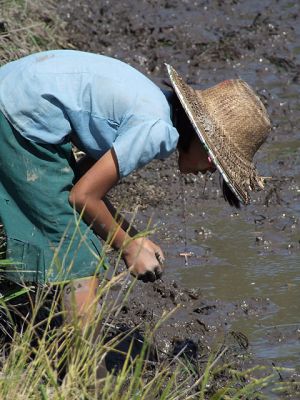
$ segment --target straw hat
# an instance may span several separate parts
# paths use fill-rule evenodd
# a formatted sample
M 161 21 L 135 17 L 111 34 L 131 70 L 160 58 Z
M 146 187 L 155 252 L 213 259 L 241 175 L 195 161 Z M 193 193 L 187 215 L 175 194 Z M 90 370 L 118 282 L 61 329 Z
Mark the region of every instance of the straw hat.
M 239 79 L 227 80 L 211 88 L 204 90 L 195 90 L 187 84 L 171 66 L 166 64 L 171 83 L 199 138 L 206 148 L 214 163 L 231 189 L 242 203 L 249 204 L 250 200 L 249 191 L 262 189 L 264 185 L 264 179 L 258 175 L 257 171 L 252 161 L 255 153 L 266 139 L 271 127 L 270 121 L 265 107 L 247 83 Z

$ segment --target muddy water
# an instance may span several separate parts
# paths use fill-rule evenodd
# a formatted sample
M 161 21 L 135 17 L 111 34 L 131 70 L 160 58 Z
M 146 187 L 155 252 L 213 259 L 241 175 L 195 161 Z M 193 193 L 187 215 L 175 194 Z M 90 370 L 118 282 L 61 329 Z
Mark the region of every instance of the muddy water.
M 258 358 L 284 361 L 287 366 L 300 366 L 300 332 L 299 309 L 300 305 L 299 296 L 299 230 L 297 235 L 296 228 L 287 234 L 277 233 L 271 228 L 255 227 L 252 222 L 246 221 L 239 216 L 223 216 L 218 209 L 210 208 L 206 212 L 215 216 L 205 223 L 205 229 L 211 231 L 207 239 L 195 238 L 193 246 L 187 247 L 197 254 L 197 246 L 204 248 L 207 255 L 205 260 L 194 258 L 189 259 L 189 265 L 183 268 L 180 259 L 176 270 L 183 285 L 191 287 L 200 287 L 206 298 L 218 298 L 228 301 L 242 301 L 247 315 L 247 302 L 250 297 L 268 298 L 272 304 L 267 313 L 258 317 L 254 315 L 241 319 L 233 324 L 234 328 L 242 331 L 249 337 L 253 350 Z M 196 218 L 190 226 L 197 229 L 198 225 Z M 298 215 L 294 210 L 293 215 Z
M 176 168 L 176 155 L 163 163 L 156 162 L 122 182 L 112 196 L 130 216 L 136 205 L 140 205 L 136 223 L 145 222 L 151 217 L 157 224 L 156 238 L 165 250 L 167 258 L 166 278 L 179 280 L 186 287 L 199 287 L 206 298 L 218 298 L 227 302 L 240 302 L 245 315 L 233 323 L 234 327 L 249 335 L 252 353 L 259 359 L 295 367 L 300 365 L 300 107 L 299 103 L 300 87 L 300 7 L 298 1 L 277 0 L 173 1 L 113 1 L 78 0 L 73 2 L 59 2 L 58 12 L 67 21 L 73 46 L 83 50 L 99 52 L 122 59 L 149 75 L 158 83 L 167 77 L 163 62 L 171 63 L 193 84 L 202 89 L 228 78 L 241 77 L 257 90 L 270 112 L 273 128 L 271 135 L 256 159 L 258 168 L 264 176 L 272 177 L 265 191 L 255 196 L 252 205 L 237 212 L 224 203 L 218 185 L 218 177 L 187 177 L 182 188 Z M 269 305 L 262 314 L 249 309 L 248 304 L 251 298 L 267 299 Z M 179 253 L 185 250 L 193 252 L 186 265 Z M 186 210 L 184 219 L 182 191 L 186 200 Z

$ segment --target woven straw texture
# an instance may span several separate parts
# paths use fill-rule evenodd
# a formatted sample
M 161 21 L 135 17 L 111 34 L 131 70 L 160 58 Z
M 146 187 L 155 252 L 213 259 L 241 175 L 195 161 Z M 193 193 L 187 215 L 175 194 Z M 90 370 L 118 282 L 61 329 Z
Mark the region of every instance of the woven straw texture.
M 228 184 L 240 200 L 247 205 L 250 201 L 249 191 L 262 189 L 264 185 L 263 179 L 259 176 L 253 163 L 253 156 L 266 139 L 271 127 L 270 121 L 265 107 L 247 83 L 238 79 L 227 80 L 211 88 L 204 90 L 195 90 L 187 84 L 171 66 L 167 65 L 170 78 L 175 91 L 195 129 L 200 139 L 206 147 L 215 164 Z

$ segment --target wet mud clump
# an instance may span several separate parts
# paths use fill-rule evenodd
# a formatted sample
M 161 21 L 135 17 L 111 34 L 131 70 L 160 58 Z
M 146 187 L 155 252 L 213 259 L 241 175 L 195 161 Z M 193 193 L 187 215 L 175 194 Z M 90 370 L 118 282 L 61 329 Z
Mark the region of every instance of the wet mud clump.
M 120 306 L 115 308 L 116 312 L 107 323 L 108 328 L 107 341 L 115 337 L 121 339 L 116 348 L 107 354 L 105 361 L 107 369 L 116 373 L 122 369 L 128 351 L 131 347 L 131 358 L 133 359 L 140 354 L 145 342 L 147 346 L 146 361 L 149 377 L 153 376 L 156 369 L 160 369 L 167 364 L 171 372 L 181 367 L 178 378 L 183 380 L 190 376 L 188 387 L 195 382 L 215 358 L 218 362 L 218 366 L 225 366 L 211 383 L 212 393 L 232 378 L 229 371 L 230 368 L 244 369 L 252 364 L 247 337 L 241 332 L 231 329 L 232 322 L 237 318 L 246 318 L 252 314 L 259 315 L 269 310 L 272 306 L 269 302 L 258 299 L 250 299 L 246 306 L 245 302 L 237 303 L 225 303 L 218 300 L 206 300 L 199 289 L 188 289 L 179 287 L 175 281 L 160 280 L 152 283 L 135 282 L 132 290 L 124 303 L 125 292 L 128 293 L 128 285 L 120 284 L 109 294 L 110 300 L 115 307 L 114 298 L 124 290 L 124 296 L 120 296 Z M 200 390 L 197 385 L 194 390 Z

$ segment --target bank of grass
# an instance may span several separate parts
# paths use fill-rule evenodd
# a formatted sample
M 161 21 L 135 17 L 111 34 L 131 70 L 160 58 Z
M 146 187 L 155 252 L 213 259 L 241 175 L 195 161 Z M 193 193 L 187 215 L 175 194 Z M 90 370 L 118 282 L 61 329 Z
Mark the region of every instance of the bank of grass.
M 59 297 L 46 288 L 39 290 L 34 302 L 28 306 L 28 314 L 23 322 L 17 311 L 25 292 L 33 289 L 24 287 L 12 295 L 2 297 L 0 306 L 1 316 L 6 316 L 11 338 L 9 351 L 6 343 L 2 343 L 2 353 L 0 377 L 0 398 L 4 400 L 8 399 L 57 400 L 65 399 L 112 400 L 176 400 L 209 399 L 213 400 L 268 399 L 269 395 L 263 395 L 262 390 L 269 387 L 272 391 L 276 390 L 280 392 L 291 390 L 291 386 L 278 381 L 278 371 L 268 372 L 261 367 L 257 367 L 243 371 L 236 370 L 231 363 L 224 364 L 224 356 L 229 349 L 223 346 L 212 352 L 205 366 L 193 366 L 183 357 L 171 357 L 159 362 L 155 361 L 149 357 L 150 351 L 157 326 L 151 329 L 144 328 L 141 335 L 136 339 L 135 332 L 140 326 L 127 331 L 118 329 L 118 316 L 134 283 L 128 286 L 128 275 L 124 273 L 114 277 L 109 281 L 102 280 L 94 306 L 91 311 L 91 318 L 87 328 L 82 332 L 76 318 L 69 324 L 61 324 L 63 312 L 60 307 Z M 111 355 L 123 360 L 119 365 L 119 370 L 117 375 L 114 370 L 105 368 L 105 360 Z M 117 296 L 110 296 L 111 289 L 116 285 L 122 284 L 128 288 Z M 159 324 L 164 323 L 168 316 L 162 313 Z M 127 344 L 127 351 L 119 346 L 125 340 Z M 138 354 L 133 349 L 137 344 L 136 340 L 140 342 Z M 47 312 L 42 310 L 47 303 Z M 39 318 L 39 313 L 45 318 Z

